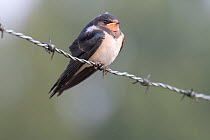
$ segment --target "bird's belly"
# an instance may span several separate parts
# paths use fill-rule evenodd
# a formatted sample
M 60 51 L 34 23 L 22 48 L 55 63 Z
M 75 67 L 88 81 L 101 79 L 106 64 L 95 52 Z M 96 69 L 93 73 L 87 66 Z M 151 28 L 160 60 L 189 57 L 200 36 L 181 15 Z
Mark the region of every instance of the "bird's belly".
M 110 65 L 115 59 L 119 53 L 120 50 L 122 45 L 123 37 L 121 36 L 117 39 L 115 39 L 110 35 L 106 33 L 105 36 L 105 38 L 100 46 L 96 51 L 89 59 L 89 61 L 98 62 L 100 62 L 106 66 Z

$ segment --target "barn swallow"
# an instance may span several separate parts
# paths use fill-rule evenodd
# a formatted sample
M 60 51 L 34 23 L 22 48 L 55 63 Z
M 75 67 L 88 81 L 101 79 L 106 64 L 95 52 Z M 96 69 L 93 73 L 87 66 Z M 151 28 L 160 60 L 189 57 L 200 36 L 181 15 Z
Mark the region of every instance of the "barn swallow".
M 81 59 L 85 59 L 86 60 L 95 62 L 96 64 L 103 65 L 107 67 L 113 62 L 121 50 L 123 45 L 124 39 L 124 35 L 119 28 L 119 23 L 118 19 L 107 12 L 94 18 L 91 22 L 87 24 L 77 38 L 72 44 L 69 48 L 72 55 Z M 63 91 L 73 87 L 81 82 L 87 78 L 98 70 L 98 68 L 74 60 L 70 60 L 70 61 L 64 72 L 62 73 L 57 81 L 50 90 L 49 93 L 53 92 L 50 97 L 51 98 L 58 92 L 57 96 L 61 95 Z

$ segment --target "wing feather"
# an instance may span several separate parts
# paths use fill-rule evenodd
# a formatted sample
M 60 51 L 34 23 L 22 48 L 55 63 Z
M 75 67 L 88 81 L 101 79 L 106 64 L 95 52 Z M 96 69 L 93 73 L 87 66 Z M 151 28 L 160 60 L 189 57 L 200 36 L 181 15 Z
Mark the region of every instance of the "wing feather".
M 98 48 L 102 42 L 104 38 L 105 34 L 104 35 L 103 31 L 98 30 L 94 30 L 94 31 L 81 34 L 79 36 L 72 44 L 69 48 L 73 56 L 83 59 L 84 59 L 88 60 L 95 52 Z M 72 87 L 76 85 L 87 78 L 88 77 L 95 72 L 92 68 L 88 71 L 87 72 L 83 78 L 75 79 L 78 81 L 72 80 L 72 79 L 77 71 L 81 68 L 84 64 L 80 62 L 72 60 L 70 60 L 70 62 L 63 73 L 61 75 L 57 81 L 50 90 L 49 93 L 52 92 L 50 98 L 54 96 L 58 91 L 59 93 L 59 95 L 65 90 Z M 84 75 L 84 70 L 83 73 Z M 72 81 L 72 85 L 71 83 Z

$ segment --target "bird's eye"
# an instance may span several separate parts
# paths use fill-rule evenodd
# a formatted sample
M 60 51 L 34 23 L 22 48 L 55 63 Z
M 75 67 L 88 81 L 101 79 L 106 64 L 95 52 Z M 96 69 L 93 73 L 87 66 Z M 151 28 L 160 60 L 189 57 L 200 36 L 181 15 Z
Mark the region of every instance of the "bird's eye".
M 110 22 L 108 20 L 104 20 L 103 22 L 104 24 L 108 24 Z

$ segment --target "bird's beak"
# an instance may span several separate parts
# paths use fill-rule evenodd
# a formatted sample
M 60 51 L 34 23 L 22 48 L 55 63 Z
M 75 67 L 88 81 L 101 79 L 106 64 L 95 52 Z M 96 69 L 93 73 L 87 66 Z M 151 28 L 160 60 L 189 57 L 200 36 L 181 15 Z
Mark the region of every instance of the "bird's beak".
M 107 28 L 112 31 L 118 31 L 119 29 L 119 23 L 121 23 L 117 20 L 113 20 L 113 21 L 105 26 Z
M 120 24 L 119 20 L 118 22 L 114 22 L 117 24 Z
M 120 22 L 116 20 L 114 20 L 113 23 L 118 24 L 120 24 Z

